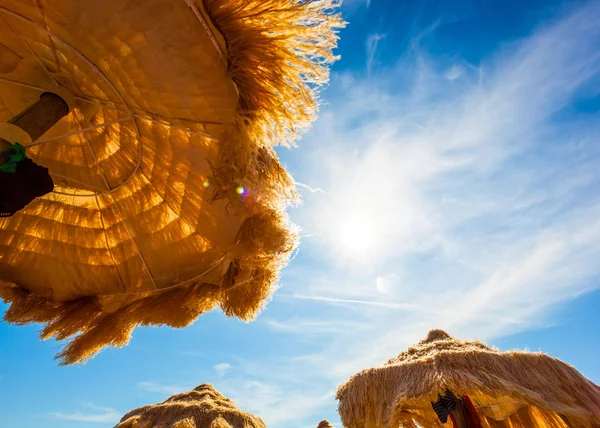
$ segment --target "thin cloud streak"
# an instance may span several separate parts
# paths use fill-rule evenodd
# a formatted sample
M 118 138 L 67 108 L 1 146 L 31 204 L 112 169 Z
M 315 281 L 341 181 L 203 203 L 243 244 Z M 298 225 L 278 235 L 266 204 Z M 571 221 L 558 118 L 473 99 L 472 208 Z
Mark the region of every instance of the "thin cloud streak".
M 375 33 L 377 34 L 372 34 L 367 37 L 366 45 L 367 55 L 366 65 L 367 73 L 370 74 L 372 70 L 374 63 L 377 51 L 378 46 L 381 40 L 385 38 L 385 34 L 379 34 Z M 367 7 L 369 6 L 369 2 L 367 2 Z
M 293 295 L 280 295 L 277 297 L 284 297 L 305 300 L 309 300 L 333 303 L 354 304 L 363 305 L 383 307 L 391 309 L 399 309 L 409 311 L 421 312 L 426 311 L 426 309 L 410 303 L 395 303 L 385 302 L 369 301 L 350 299 L 344 299 L 327 297 L 317 296 L 308 296 L 295 294 Z
M 84 422 L 97 423 L 117 423 L 121 418 L 121 413 L 112 408 L 96 406 L 90 404 L 86 406 L 100 412 L 88 413 L 76 412 L 72 413 L 56 412 L 49 413 L 47 416 L 55 419 Z
M 270 319 L 266 321 L 266 325 L 272 330 L 288 334 L 300 335 L 304 337 L 310 336 L 337 335 L 347 334 L 349 330 L 355 331 L 368 329 L 372 326 L 368 323 L 354 322 L 343 320 L 339 322 L 334 320 L 313 320 L 293 319 L 279 320 Z

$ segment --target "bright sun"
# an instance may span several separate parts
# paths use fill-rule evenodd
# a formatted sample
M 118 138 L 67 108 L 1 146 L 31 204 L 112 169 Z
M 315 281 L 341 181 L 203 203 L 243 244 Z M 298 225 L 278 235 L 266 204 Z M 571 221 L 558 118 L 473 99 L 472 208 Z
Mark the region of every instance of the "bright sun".
M 353 258 L 362 258 L 366 256 L 372 248 L 375 241 L 375 230 L 373 223 L 366 217 L 355 215 L 340 221 L 338 229 L 338 238 L 337 242 L 339 242 L 341 251 L 344 255 Z

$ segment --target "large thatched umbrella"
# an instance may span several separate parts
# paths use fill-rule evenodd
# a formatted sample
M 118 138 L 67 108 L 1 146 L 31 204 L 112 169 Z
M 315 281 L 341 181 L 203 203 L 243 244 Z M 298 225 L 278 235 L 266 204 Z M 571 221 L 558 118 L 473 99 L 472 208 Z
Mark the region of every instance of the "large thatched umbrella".
M 600 388 L 588 380 L 572 367 L 558 360 L 541 353 L 515 351 L 501 352 L 482 343 L 457 340 L 440 330 L 432 330 L 426 339 L 381 366 L 365 370 L 355 375 L 338 389 L 339 411 L 346 428 L 451 427 L 454 420 L 456 427 L 536 428 L 581 427 L 600 427 Z
M 185 327 L 203 313 L 219 306 L 227 315 L 252 320 L 271 293 L 279 272 L 296 244 L 296 235 L 286 216 L 284 207 L 295 198 L 294 182 L 279 162 L 272 146 L 292 143 L 316 116 L 316 87 L 326 82 L 341 21 L 336 11 L 338 0 L 0 0 L 0 297 L 11 305 L 4 318 L 14 324 L 44 323 L 43 338 L 73 339 L 60 355 L 64 363 L 82 362 L 107 345 L 121 346 L 127 343 L 135 325 L 163 325 Z
M 115 428 L 266 428 L 262 419 L 238 409 L 232 401 L 222 395 L 209 384 L 203 384 L 188 392 L 175 394 L 164 402 L 135 409 L 126 414 Z

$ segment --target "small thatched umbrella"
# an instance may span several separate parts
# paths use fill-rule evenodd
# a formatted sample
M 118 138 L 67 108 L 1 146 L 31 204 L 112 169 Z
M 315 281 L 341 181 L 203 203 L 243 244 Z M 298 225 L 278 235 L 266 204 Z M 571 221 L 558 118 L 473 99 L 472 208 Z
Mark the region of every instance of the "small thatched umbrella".
M 273 145 L 290 145 L 311 123 L 317 112 L 316 87 L 326 83 L 341 21 L 335 0 L 1 0 L 0 9 L 0 298 L 11 305 L 4 319 L 19 325 L 35 322 L 44 324 L 42 338 L 73 339 L 60 355 L 64 363 L 82 362 L 106 346 L 124 346 L 137 325 L 187 326 L 206 311 L 219 307 L 228 315 L 251 321 L 263 306 L 296 243 L 296 234 L 285 213 L 286 205 L 296 197 L 294 182 L 277 159 Z
M 585 378 L 571 366 L 544 354 L 518 351 L 502 352 L 482 343 L 457 340 L 440 330 L 432 330 L 426 339 L 381 366 L 365 370 L 353 376 L 338 389 L 339 410 L 344 426 L 348 428 L 447 427 L 454 425 L 460 427 L 536 428 L 583 427 L 600 427 L 600 387 Z
M 212 385 L 203 384 L 190 391 L 174 395 L 164 402 L 135 409 L 126 414 L 115 428 L 266 428 L 262 419 L 238 409 L 232 401 L 216 391 Z
M 326 420 L 322 420 L 317 427 L 318 428 L 335 428 Z

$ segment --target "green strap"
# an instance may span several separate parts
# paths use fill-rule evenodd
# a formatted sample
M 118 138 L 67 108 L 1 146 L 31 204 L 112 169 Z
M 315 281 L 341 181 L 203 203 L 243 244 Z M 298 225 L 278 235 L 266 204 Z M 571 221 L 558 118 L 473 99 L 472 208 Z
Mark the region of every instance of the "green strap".
M 0 152 L 0 155 L 6 152 L 12 152 L 12 154 L 6 163 L 0 165 L 0 172 L 8 172 L 12 173 L 16 172 L 16 168 L 18 163 L 26 159 L 25 148 L 19 143 L 15 143 L 10 147 Z

